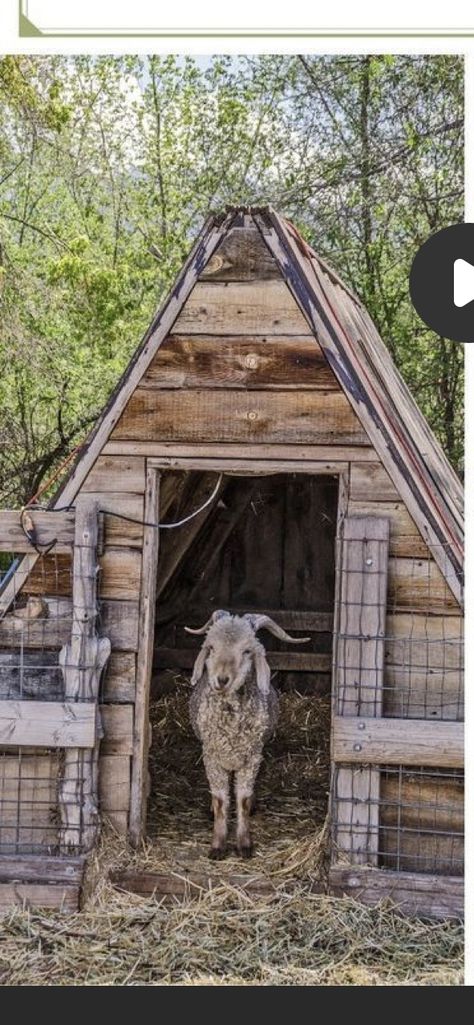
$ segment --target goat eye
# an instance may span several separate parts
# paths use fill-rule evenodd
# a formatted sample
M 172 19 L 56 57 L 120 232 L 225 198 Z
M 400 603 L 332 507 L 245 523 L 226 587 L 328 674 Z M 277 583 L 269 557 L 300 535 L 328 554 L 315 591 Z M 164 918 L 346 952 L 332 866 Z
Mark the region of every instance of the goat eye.
M 208 650 L 208 654 L 214 653 L 213 652 L 214 650 L 212 646 L 209 646 Z
M 245 649 L 243 653 L 246 655 L 250 655 L 251 653 L 251 649 Z

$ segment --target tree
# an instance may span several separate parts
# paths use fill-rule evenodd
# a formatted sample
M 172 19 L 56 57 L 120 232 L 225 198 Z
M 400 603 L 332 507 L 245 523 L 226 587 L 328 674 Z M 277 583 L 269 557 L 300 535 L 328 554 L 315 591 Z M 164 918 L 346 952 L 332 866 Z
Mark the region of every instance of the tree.
M 0 498 L 7 506 L 26 500 L 87 432 L 129 359 L 156 306 L 167 291 L 209 209 L 232 203 L 271 203 L 294 220 L 303 233 L 360 294 L 452 461 L 458 466 L 461 452 L 462 389 L 462 346 L 434 338 L 413 312 L 407 292 L 407 272 L 417 247 L 429 233 L 462 217 L 462 61 L 456 57 L 215 57 L 210 60 L 173 57 L 14 57 L 0 59 L 0 281 L 2 312 L 0 331 Z

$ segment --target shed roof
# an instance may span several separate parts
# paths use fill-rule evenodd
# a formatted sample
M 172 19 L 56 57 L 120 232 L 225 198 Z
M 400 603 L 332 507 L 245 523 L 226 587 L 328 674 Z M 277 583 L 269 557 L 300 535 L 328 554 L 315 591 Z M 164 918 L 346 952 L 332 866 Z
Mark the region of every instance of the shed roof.
M 362 303 L 305 241 L 294 226 L 270 207 L 234 207 L 207 219 L 173 288 L 154 318 L 150 327 L 80 452 L 76 463 L 50 504 L 53 509 L 72 503 L 90 469 L 106 443 L 125 406 L 174 322 L 207 263 L 230 229 L 240 225 L 255 226 L 276 262 L 286 282 L 379 457 L 393 481 L 453 592 L 459 599 L 461 593 L 463 538 L 463 492 L 460 482 L 408 389 Z

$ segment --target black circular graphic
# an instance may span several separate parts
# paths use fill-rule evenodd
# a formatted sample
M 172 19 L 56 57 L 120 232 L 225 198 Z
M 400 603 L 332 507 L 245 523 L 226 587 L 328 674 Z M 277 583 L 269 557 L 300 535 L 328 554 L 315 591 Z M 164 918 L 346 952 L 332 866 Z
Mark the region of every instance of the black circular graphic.
M 418 314 L 428 326 L 441 336 L 460 342 L 474 342 L 474 223 L 462 223 L 445 228 L 430 237 L 419 249 L 412 264 L 409 282 L 411 300 Z

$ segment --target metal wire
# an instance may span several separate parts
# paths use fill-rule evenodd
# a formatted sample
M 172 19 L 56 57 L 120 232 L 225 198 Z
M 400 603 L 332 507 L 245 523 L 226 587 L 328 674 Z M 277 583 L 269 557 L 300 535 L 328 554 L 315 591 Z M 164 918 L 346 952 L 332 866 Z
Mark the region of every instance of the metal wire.
M 347 552 L 343 555 L 337 600 L 337 632 L 333 662 L 333 693 L 335 713 L 342 715 L 453 721 L 463 720 L 463 640 L 461 615 L 448 583 L 433 559 L 418 554 L 398 556 L 395 537 L 389 565 L 387 594 L 385 572 L 374 567 L 370 594 L 363 591 L 361 569 L 354 569 Z M 334 856 L 358 864 L 369 864 L 396 870 L 455 875 L 463 870 L 462 772 L 429 768 L 379 765 L 373 766 L 339 766 L 334 769 L 332 787 L 332 839 Z M 58 652 L 70 639 L 74 624 L 72 612 L 72 555 L 41 554 L 28 576 L 18 568 L 12 578 L 8 558 L 3 556 L 4 572 L 15 581 L 17 591 L 8 615 L 0 622 L 0 696 L 3 700 L 64 701 L 64 676 L 58 664 Z M 55 852 L 60 848 L 60 796 L 65 803 L 64 750 L 0 748 L 0 853 Z M 118 636 L 130 629 L 128 604 L 115 602 L 115 614 L 124 618 L 114 624 Z M 98 603 L 98 631 L 107 635 L 109 627 L 105 605 Z M 78 803 L 84 800 L 82 765 L 76 762 Z M 75 852 L 82 849 L 82 821 L 75 823 Z M 376 561 L 381 542 L 365 539 Z M 221 477 L 206 504 L 215 500 Z M 79 669 L 88 669 L 86 657 Z M 180 526 L 188 518 L 167 526 Z
M 67 851 L 71 854 L 82 853 L 84 836 L 82 808 L 86 799 L 83 750 L 68 749 L 58 748 L 0 746 L 0 854 L 63 854 L 62 841 L 66 819 L 68 838 Z M 18 588 L 8 615 L 0 622 L 0 699 L 4 701 L 33 703 L 37 701 L 70 702 L 71 698 L 66 699 L 64 677 L 58 661 L 59 649 L 70 640 L 73 628 L 72 609 L 72 556 L 50 553 L 39 556 L 34 568 L 25 581 L 23 573 L 17 573 Z M 79 666 L 79 672 L 87 670 L 87 658 Z M 3 558 L 6 574 L 8 558 Z
M 459 770 L 436 769 L 424 767 L 345 765 L 335 767 L 332 784 L 332 846 L 335 860 L 348 860 L 352 863 L 373 865 L 393 870 L 455 876 L 462 875 L 464 860 L 464 774 Z

